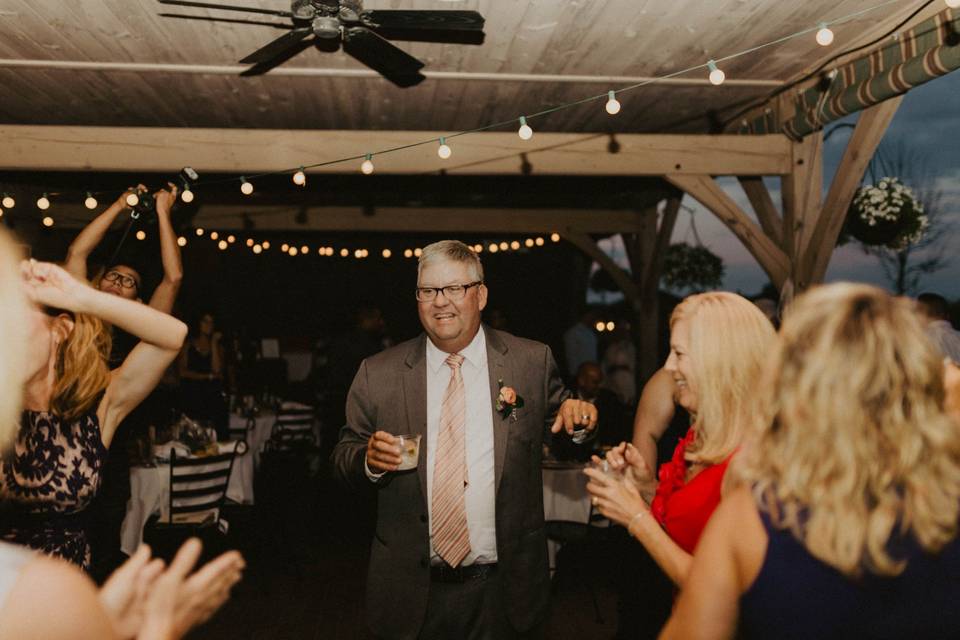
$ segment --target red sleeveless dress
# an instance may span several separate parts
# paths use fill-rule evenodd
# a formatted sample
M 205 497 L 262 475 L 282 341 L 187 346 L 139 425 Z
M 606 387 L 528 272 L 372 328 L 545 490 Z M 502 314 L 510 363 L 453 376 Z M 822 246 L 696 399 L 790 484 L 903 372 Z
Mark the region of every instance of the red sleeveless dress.
M 660 466 L 659 481 L 654 499 L 651 504 L 651 512 L 677 544 L 688 553 L 692 554 L 707 522 L 719 503 L 721 496 L 721 484 L 731 456 L 720 463 L 706 467 L 686 483 L 687 462 L 684 457 L 687 447 L 694 441 L 695 433 L 692 426 L 685 437 L 679 441 L 671 460 Z

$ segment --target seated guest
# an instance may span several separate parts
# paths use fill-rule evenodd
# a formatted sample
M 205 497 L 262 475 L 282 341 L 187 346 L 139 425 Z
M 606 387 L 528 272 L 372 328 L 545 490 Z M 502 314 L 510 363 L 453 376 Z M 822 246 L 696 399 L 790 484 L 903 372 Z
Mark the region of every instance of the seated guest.
M 679 602 L 663 636 L 669 638 L 892 638 L 955 638 L 960 628 L 960 543 L 957 538 L 960 515 L 960 428 L 945 415 L 943 360 L 926 337 L 910 303 L 869 286 L 843 283 L 816 288 L 797 299 L 786 314 L 780 339 L 764 382 L 758 434 L 749 440 L 737 469 L 746 483 L 727 497 L 707 527 Z
M 136 636 L 143 640 L 169 640 L 183 636 L 189 629 L 212 615 L 227 598 L 230 588 L 239 578 L 244 563 L 237 552 L 226 553 L 193 575 L 187 576 L 200 553 L 199 543 L 192 541 L 185 545 L 169 569 L 164 573 L 162 561 L 150 561 L 149 548 L 143 547 L 97 592 L 88 578 L 70 564 L 6 542 L 0 542 L 0 639 L 47 638 L 54 640 L 63 638 L 120 639 Z M 8 235 L 0 229 L 0 409 L 0 452 L 16 438 L 22 388 L 30 369 L 29 343 L 33 309 L 24 293 L 24 287 L 18 267 L 18 253 Z M 33 451 L 38 456 L 50 453 L 42 449 Z
M 949 359 L 956 364 L 960 364 L 960 334 L 953 327 L 949 318 L 949 310 L 946 300 L 940 295 L 933 293 L 922 293 L 917 298 L 917 309 L 925 325 L 925 332 L 944 357 Z
M 0 528 L 1 538 L 57 555 L 87 569 L 90 565 L 91 555 L 83 514 L 100 487 L 102 466 L 117 427 L 156 385 L 166 367 L 174 360 L 187 329 L 180 321 L 146 306 L 87 286 L 56 265 L 31 261 L 23 264 L 23 275 L 27 293 L 33 303 L 28 315 L 27 360 L 22 419 L 12 452 L 0 460 L 0 496 L 6 510 Z M 118 368 L 112 371 L 107 366 L 110 341 L 104 322 L 129 332 L 142 340 Z
M 652 557 L 676 585 L 683 585 L 689 570 L 693 553 L 705 525 L 720 501 L 722 481 L 730 459 L 742 442 L 743 436 L 755 415 L 750 400 L 775 337 L 771 323 L 751 302 L 738 295 L 725 292 L 710 292 L 687 297 L 674 311 L 671 317 L 670 355 L 664 368 L 673 375 L 679 404 L 696 417 L 686 436 L 677 445 L 672 460 L 661 467 L 655 494 L 649 507 L 642 494 L 642 484 L 650 480 L 651 473 L 643 458 L 631 447 L 627 459 L 633 470 L 622 480 L 612 478 L 595 469 L 585 470 L 591 479 L 587 486 L 602 514 L 621 525 L 645 547 Z
M 215 321 L 212 313 L 204 312 L 199 315 L 191 328 L 191 335 L 181 350 L 178 361 L 178 369 L 181 382 L 182 406 L 185 413 L 191 418 L 212 423 L 220 440 L 229 439 L 229 415 L 223 383 L 223 363 L 222 334 L 215 330 Z

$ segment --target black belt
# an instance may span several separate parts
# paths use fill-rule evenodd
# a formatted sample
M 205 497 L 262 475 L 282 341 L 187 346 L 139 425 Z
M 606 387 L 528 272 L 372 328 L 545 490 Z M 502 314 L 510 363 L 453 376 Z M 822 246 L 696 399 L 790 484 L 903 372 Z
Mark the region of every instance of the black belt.
M 496 571 L 497 563 L 489 563 L 487 564 L 476 564 L 456 567 L 452 567 L 446 564 L 431 566 L 431 580 L 434 582 L 447 583 L 463 583 L 469 581 L 488 577 Z

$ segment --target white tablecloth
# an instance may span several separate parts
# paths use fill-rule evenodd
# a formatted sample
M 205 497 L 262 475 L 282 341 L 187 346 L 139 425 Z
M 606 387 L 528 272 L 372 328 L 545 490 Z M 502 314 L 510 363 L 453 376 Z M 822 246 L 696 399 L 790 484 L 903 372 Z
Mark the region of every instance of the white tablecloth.
M 543 496 L 545 520 L 558 520 L 587 523 L 589 521 L 591 508 L 589 495 L 586 489 L 586 485 L 589 479 L 583 472 L 584 464 L 576 464 L 576 466 L 544 466 L 542 470 L 543 478 Z M 555 559 L 559 544 L 548 540 L 549 565 L 552 571 L 555 567 Z
M 260 460 L 260 456 L 265 443 L 269 440 L 276 417 L 274 413 L 265 410 L 254 418 L 254 423 L 251 427 L 247 435 L 247 442 L 252 453 L 253 464 L 255 468 L 259 468 Z M 244 428 L 247 418 L 236 414 L 231 414 L 230 419 L 230 431 L 237 430 Z
M 131 496 L 128 502 L 126 515 L 121 528 L 121 550 L 131 556 L 142 542 L 143 528 L 150 516 L 158 512 L 163 520 L 168 517 L 170 494 L 170 464 L 159 464 L 153 467 L 143 467 L 135 466 L 130 468 Z M 253 504 L 254 460 L 252 453 L 249 449 L 245 454 L 235 456 L 227 490 L 227 497 L 236 502 L 247 504 Z M 235 443 L 229 442 L 220 443 L 222 452 L 233 447 Z M 198 467 L 196 471 L 202 471 L 203 467 Z

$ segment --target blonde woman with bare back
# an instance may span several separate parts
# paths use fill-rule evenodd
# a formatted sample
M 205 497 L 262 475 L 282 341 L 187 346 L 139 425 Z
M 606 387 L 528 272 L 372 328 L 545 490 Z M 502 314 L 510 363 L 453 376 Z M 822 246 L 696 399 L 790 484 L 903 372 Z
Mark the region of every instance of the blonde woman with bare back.
M 761 396 L 763 403 L 757 436 L 749 439 L 737 470 L 745 483 L 724 500 L 706 529 L 680 600 L 662 637 L 671 638 L 829 638 L 956 638 L 960 632 L 960 548 L 957 537 L 960 514 L 960 426 L 945 413 L 944 366 L 914 313 L 911 303 L 865 285 L 837 284 L 816 288 L 797 299 L 787 313 Z
M 150 560 L 150 550 L 144 546 L 97 591 L 89 578 L 71 564 L 6 542 L 0 542 L 0 640 L 52 639 L 68 638 L 98 640 L 137 638 L 144 640 L 173 640 L 212 615 L 228 597 L 230 589 L 239 579 L 244 563 L 236 551 L 224 554 L 195 573 L 189 574 L 200 553 L 200 544 L 194 539 L 184 545 L 169 569 L 165 570 L 161 560 Z M 15 441 L 19 428 L 21 401 L 25 378 L 29 374 L 31 315 L 36 310 L 27 295 L 38 270 L 36 265 L 27 267 L 22 275 L 19 263 L 20 253 L 8 234 L 0 228 L 0 453 L 5 453 Z M 0 513 L 0 525 L 5 514 Z

